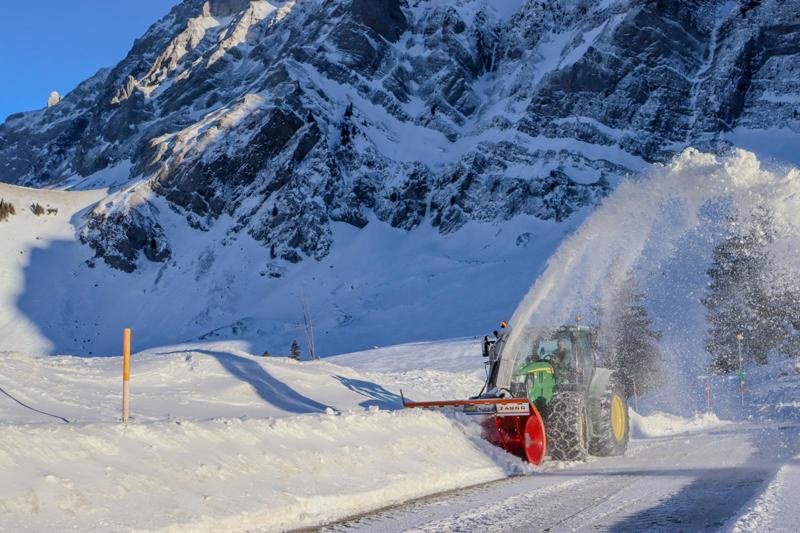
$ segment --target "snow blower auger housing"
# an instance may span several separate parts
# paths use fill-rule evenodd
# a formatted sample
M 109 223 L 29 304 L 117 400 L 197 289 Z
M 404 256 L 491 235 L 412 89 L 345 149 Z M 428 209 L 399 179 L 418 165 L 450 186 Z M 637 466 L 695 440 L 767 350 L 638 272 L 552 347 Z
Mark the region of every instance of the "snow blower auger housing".
M 408 408 L 457 408 L 468 414 L 482 415 L 483 436 L 492 443 L 535 464 L 539 464 L 547 452 L 555 460 L 584 460 L 589 453 L 602 456 L 624 454 L 629 438 L 629 418 L 626 391 L 622 378 L 609 369 L 597 367 L 596 333 L 589 327 L 577 325 L 561 327 L 544 333 L 524 332 L 512 343 L 508 343 L 510 328 L 504 327 L 494 341 L 484 338 L 484 356 L 488 358 L 486 384 L 479 395 L 468 400 L 428 402 L 402 402 Z
M 426 402 L 408 402 L 403 399 L 403 405 L 407 408 L 455 408 L 466 414 L 482 417 L 481 424 L 483 438 L 495 445 L 534 464 L 540 464 L 546 453 L 547 446 L 544 422 L 536 407 L 525 398 L 476 398 L 467 400 L 434 401 Z

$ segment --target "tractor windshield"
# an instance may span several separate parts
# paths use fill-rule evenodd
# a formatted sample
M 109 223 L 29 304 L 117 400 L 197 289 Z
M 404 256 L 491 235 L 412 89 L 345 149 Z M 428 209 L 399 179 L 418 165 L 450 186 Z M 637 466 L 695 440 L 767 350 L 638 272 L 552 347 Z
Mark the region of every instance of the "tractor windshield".
M 562 336 L 539 338 L 532 341 L 527 356 L 519 359 L 517 370 L 532 362 L 544 361 L 553 363 L 559 366 L 568 366 L 573 360 L 573 343 L 569 336 Z
M 538 344 L 538 349 L 536 353 L 537 360 L 551 361 L 554 357 L 559 358 L 563 358 L 571 353 L 572 349 L 572 344 L 570 339 L 566 338 L 564 339 L 541 340 Z

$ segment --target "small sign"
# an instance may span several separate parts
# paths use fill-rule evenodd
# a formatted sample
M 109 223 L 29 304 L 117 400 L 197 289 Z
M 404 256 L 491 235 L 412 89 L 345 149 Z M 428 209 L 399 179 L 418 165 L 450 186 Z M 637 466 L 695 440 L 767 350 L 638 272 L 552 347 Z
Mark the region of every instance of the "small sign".
M 497 404 L 497 416 L 511 416 L 530 415 L 530 407 L 529 403 L 519 403 L 515 403 L 503 404 L 501 403 Z
M 494 415 L 496 412 L 495 406 L 491 404 L 470 404 L 463 407 L 463 412 L 468 415 Z

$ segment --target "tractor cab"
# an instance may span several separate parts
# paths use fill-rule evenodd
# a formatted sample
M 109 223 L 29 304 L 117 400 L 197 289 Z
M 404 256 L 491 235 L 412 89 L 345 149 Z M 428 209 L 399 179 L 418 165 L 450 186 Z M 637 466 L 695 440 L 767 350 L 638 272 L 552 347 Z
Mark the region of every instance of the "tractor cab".
M 593 347 L 593 330 L 585 326 L 565 326 L 532 338 L 526 351 L 528 355 L 522 359 L 512 378 L 511 392 L 514 397 L 527 397 L 536 404 L 542 407 L 550 403 L 554 388 L 563 389 L 581 389 L 589 386 L 596 365 Z

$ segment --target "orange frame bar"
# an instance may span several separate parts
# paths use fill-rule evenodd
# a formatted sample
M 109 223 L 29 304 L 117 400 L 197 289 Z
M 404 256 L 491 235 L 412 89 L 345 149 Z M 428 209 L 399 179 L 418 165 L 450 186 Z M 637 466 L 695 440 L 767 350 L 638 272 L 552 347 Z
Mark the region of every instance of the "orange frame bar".
M 411 408 L 441 407 L 450 406 L 477 405 L 517 404 L 526 404 L 530 402 L 524 398 L 490 398 L 488 399 L 458 400 L 428 401 L 418 402 L 403 402 L 404 407 Z

